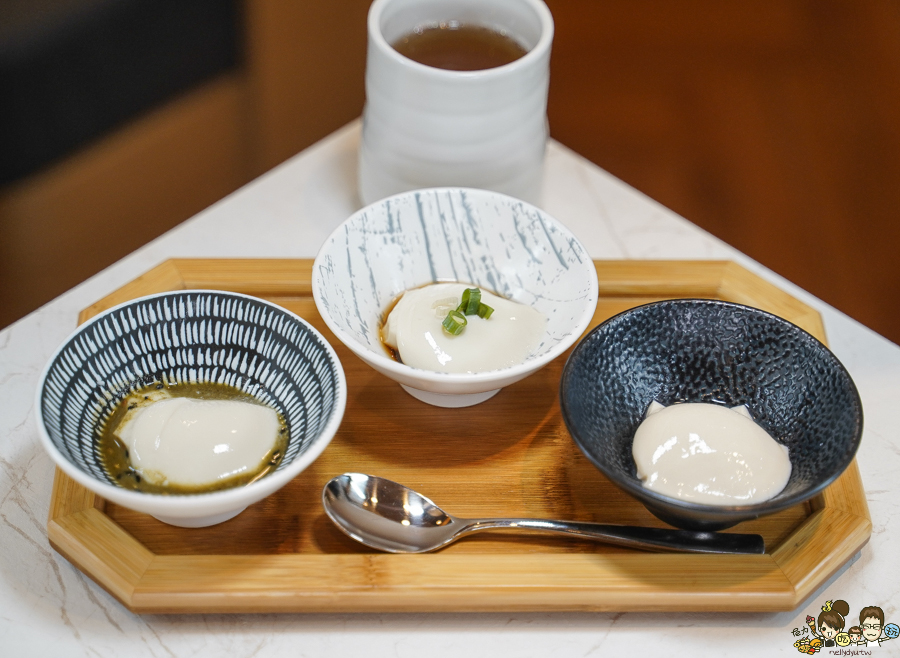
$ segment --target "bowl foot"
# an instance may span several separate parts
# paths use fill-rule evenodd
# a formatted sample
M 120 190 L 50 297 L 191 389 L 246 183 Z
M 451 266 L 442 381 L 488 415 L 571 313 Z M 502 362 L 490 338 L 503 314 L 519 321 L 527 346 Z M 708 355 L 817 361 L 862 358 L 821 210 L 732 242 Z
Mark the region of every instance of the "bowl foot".
M 220 514 L 194 518 L 172 517 L 160 515 L 152 515 L 158 520 L 167 524 L 180 527 L 193 528 L 207 527 L 221 523 L 235 517 L 247 508 L 242 508 L 235 511 L 230 511 Z
M 700 516 L 692 517 L 670 513 L 662 509 L 644 503 L 645 508 L 662 521 L 677 528 L 695 531 L 721 531 L 732 527 L 743 521 L 757 518 L 757 516 L 749 516 L 741 518 L 726 520 L 711 518 L 705 518 Z
M 441 394 L 424 391 L 401 384 L 401 387 L 408 393 L 417 399 L 431 405 L 440 407 L 451 408 L 456 408 L 472 406 L 483 402 L 489 399 L 498 393 L 502 389 L 497 389 L 490 391 L 471 394 Z

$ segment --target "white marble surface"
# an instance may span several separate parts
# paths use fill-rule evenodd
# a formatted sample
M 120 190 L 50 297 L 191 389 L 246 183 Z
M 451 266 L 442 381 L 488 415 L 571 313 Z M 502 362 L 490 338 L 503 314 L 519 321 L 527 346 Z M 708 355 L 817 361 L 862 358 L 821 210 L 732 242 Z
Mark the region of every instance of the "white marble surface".
M 54 467 L 38 445 L 32 402 L 40 370 L 59 343 L 75 328 L 78 311 L 168 257 L 313 257 L 330 230 L 357 208 L 355 174 L 359 124 L 353 123 L 8 328 L 0 332 L 0 655 L 6 656 L 167 656 L 327 656 L 354 653 L 376 656 L 567 656 L 600 656 L 632 649 L 660 656 L 681 650 L 698 655 L 797 655 L 792 631 L 828 599 L 846 599 L 854 616 L 863 605 L 881 605 L 889 622 L 900 623 L 900 570 L 896 553 L 900 540 L 900 404 L 900 348 L 810 296 L 558 144 L 550 144 L 546 166 L 543 207 L 574 230 L 594 258 L 734 259 L 822 311 L 831 347 L 847 367 L 861 392 L 865 411 L 865 432 L 858 459 L 874 525 L 872 539 L 853 560 L 795 611 L 775 614 L 440 614 L 134 616 L 49 547 L 45 528 Z M 900 639 L 873 651 L 887 655 L 900 653 Z

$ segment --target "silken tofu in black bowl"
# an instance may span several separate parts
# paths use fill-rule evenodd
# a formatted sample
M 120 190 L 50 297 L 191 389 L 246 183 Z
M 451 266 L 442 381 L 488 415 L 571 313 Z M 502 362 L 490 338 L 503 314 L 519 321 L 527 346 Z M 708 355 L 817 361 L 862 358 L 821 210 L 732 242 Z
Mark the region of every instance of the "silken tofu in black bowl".
M 802 503 L 830 485 L 852 461 L 860 442 L 863 423 L 862 405 L 854 383 L 842 364 L 820 341 L 788 321 L 758 309 L 718 300 L 669 300 L 632 308 L 595 327 L 574 349 L 564 369 L 560 387 L 561 414 L 574 441 L 591 462 L 616 485 L 634 497 L 661 520 L 683 529 L 718 530 Z M 684 481 L 677 496 L 644 486 L 633 453 L 635 435 L 654 401 L 666 408 L 684 403 L 705 403 L 740 410 L 786 449 L 791 471 L 782 490 L 764 501 L 722 498 L 711 505 L 708 497 L 701 503 L 691 492 L 707 487 L 709 483 Z M 715 451 L 698 439 L 678 456 L 687 459 L 698 445 L 706 452 Z M 654 460 L 676 441 L 664 441 L 653 454 Z M 762 474 L 775 467 L 767 463 L 755 469 Z M 724 471 L 713 479 L 737 478 Z

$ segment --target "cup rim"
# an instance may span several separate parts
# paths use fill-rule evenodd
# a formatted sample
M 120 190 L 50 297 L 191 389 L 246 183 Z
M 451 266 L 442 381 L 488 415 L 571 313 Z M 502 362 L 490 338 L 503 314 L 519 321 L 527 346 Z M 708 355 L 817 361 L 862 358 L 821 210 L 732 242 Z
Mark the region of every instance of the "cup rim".
M 551 12 L 543 0 L 519 0 L 533 9 L 538 16 L 542 29 L 537 43 L 523 56 L 502 66 L 469 71 L 461 71 L 438 68 L 419 63 L 401 54 L 390 45 L 383 35 L 380 24 L 381 16 L 386 5 L 397 0 L 374 0 L 368 12 L 367 23 L 368 38 L 380 51 L 395 63 L 415 71 L 424 72 L 448 80 L 454 79 L 479 80 L 503 76 L 538 64 L 549 52 L 553 39 L 555 27 Z
M 192 518 L 229 510 L 258 501 L 272 494 L 298 475 L 314 462 L 331 442 L 342 421 L 347 401 L 347 387 L 345 373 L 335 350 L 320 332 L 308 322 L 292 311 L 265 299 L 232 291 L 202 289 L 186 289 L 160 292 L 124 301 L 96 315 L 77 327 L 59 345 L 48 359 L 40 376 L 35 394 L 35 418 L 40 443 L 54 462 L 67 476 L 94 493 L 124 507 L 149 514 L 159 514 L 177 518 Z M 77 336 L 107 316 L 131 304 L 174 294 L 189 294 L 193 293 L 224 295 L 252 300 L 272 307 L 299 321 L 316 335 L 335 367 L 337 383 L 334 409 L 330 419 L 307 451 L 300 455 L 284 468 L 247 485 L 209 492 L 186 494 L 165 494 L 140 492 L 121 488 L 100 480 L 82 470 L 61 453 L 51 439 L 43 421 L 42 396 L 47 378 L 55 361 L 63 349 Z

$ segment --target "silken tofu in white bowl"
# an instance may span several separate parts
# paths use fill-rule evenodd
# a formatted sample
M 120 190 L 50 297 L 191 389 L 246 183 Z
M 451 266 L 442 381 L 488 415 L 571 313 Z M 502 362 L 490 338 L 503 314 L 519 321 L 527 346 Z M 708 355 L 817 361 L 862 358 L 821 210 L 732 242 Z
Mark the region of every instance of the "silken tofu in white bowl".
M 479 189 L 438 188 L 413 191 L 386 198 L 355 213 L 335 230 L 320 249 L 313 268 L 313 294 L 319 312 L 333 334 L 368 365 L 397 382 L 413 396 L 429 404 L 445 407 L 464 407 L 484 402 L 503 388 L 539 370 L 573 345 L 589 325 L 597 304 L 598 286 L 595 266 L 581 243 L 564 225 L 536 207 L 512 197 Z M 461 312 L 463 290 L 476 288 L 482 299 Z M 458 283 L 456 290 L 430 293 L 433 284 Z M 418 296 L 417 308 L 402 310 L 411 296 Z M 492 309 L 487 319 L 478 310 Z M 400 345 L 387 345 L 395 339 L 398 333 Z M 453 336 L 461 321 L 463 330 Z M 401 318 L 389 315 L 397 309 Z

